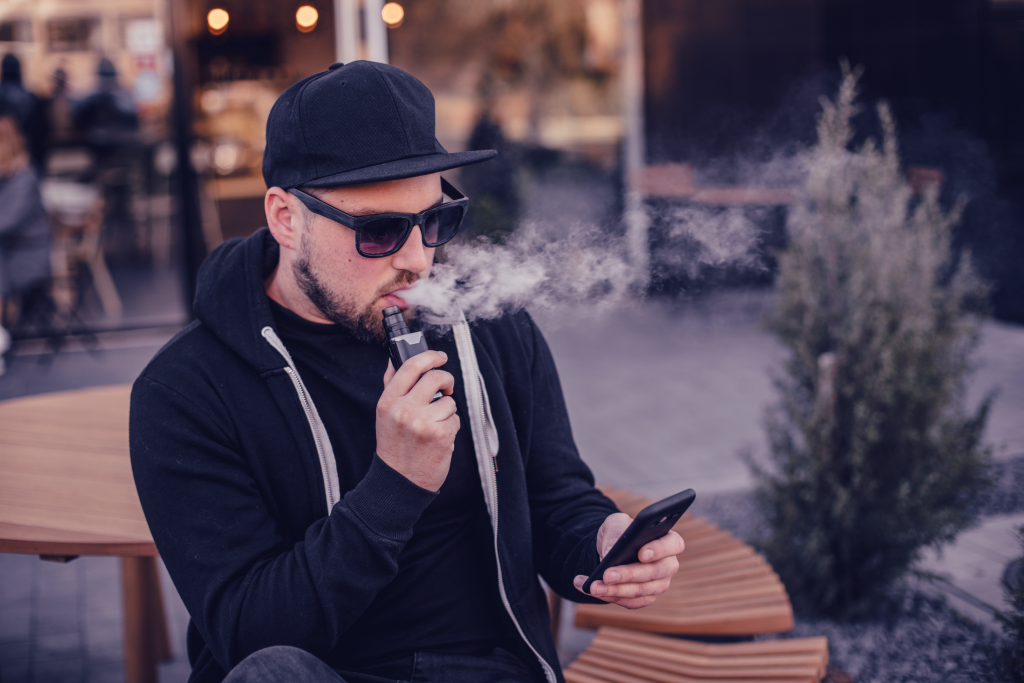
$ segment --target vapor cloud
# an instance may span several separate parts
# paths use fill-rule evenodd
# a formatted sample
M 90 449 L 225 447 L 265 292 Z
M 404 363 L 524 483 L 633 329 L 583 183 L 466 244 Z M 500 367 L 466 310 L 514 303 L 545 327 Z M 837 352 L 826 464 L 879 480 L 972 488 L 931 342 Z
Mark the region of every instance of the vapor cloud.
M 536 225 L 524 225 L 504 244 L 495 244 L 482 239 L 455 245 L 447 249 L 447 261 L 435 265 L 429 279 L 420 281 L 404 296 L 410 303 L 441 316 L 454 315 L 460 307 L 469 319 L 491 319 L 522 308 L 554 310 L 582 305 L 589 311 L 605 310 L 618 304 L 630 295 L 637 274 L 629 263 L 623 239 L 609 237 L 597 228 L 578 227 L 556 238 Z
M 524 308 L 539 312 L 601 314 L 635 299 L 649 275 L 638 271 L 630 262 L 626 239 L 596 227 L 578 226 L 564 232 L 530 223 L 519 228 L 506 243 L 498 244 L 481 239 L 448 246 L 446 262 L 435 264 L 429 279 L 420 281 L 404 295 L 409 303 L 441 317 L 455 316 L 460 308 L 469 320 L 490 319 Z M 677 210 L 671 217 L 665 248 L 671 253 L 659 255 L 659 267 L 672 267 L 696 277 L 702 266 L 758 269 L 762 267 L 758 244 L 760 229 L 740 210 L 713 211 L 690 207 Z

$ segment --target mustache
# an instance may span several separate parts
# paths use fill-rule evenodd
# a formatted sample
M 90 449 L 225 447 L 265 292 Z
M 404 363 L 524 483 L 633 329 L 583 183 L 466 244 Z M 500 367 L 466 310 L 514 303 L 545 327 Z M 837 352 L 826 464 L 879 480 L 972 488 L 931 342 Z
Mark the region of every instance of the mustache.
M 396 290 L 412 285 L 420 279 L 420 275 L 409 271 L 401 271 L 393 280 L 379 289 L 374 299 L 375 301 L 381 297 L 386 295 Z

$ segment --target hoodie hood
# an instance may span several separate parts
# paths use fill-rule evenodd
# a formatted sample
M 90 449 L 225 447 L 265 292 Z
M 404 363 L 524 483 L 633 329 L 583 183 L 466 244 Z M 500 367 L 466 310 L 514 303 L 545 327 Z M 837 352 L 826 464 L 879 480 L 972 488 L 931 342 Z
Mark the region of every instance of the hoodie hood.
M 261 373 L 283 368 L 286 364 L 280 353 L 273 348 L 261 334 L 263 328 L 269 326 L 276 329 L 264 283 L 279 261 L 279 247 L 268 228 L 264 227 L 249 237 L 230 240 L 217 247 L 203 263 L 198 273 L 194 310 L 196 317 L 232 350 L 241 356 Z

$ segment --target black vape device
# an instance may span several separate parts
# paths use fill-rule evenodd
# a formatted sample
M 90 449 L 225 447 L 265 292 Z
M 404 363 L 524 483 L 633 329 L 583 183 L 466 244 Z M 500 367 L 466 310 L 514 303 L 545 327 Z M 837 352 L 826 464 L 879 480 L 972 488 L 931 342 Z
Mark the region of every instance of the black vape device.
M 384 327 L 389 338 L 389 353 L 396 372 L 406 360 L 430 349 L 423 332 L 411 332 L 404 315 L 399 306 L 391 306 L 382 311 Z M 432 402 L 441 398 L 443 394 L 439 390 L 433 398 Z

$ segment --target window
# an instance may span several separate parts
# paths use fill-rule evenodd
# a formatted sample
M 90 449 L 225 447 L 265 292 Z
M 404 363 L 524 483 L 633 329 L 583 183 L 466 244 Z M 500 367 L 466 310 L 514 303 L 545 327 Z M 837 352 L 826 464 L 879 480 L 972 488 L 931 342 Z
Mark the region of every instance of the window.
M 47 23 L 48 48 L 50 52 L 64 52 L 98 50 L 101 46 L 100 19 L 95 17 L 69 18 L 51 19 Z
M 0 22 L 0 42 L 32 42 L 32 29 L 31 20 L 27 19 L 19 19 L 15 20 L 8 20 Z

